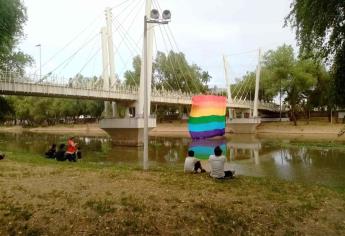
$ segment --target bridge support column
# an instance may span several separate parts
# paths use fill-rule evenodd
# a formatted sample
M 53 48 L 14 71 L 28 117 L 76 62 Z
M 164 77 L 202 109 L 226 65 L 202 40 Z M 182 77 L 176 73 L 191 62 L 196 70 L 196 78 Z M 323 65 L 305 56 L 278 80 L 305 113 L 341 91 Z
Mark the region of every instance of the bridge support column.
M 151 86 L 152 72 L 153 37 L 153 27 L 148 27 L 145 31 L 146 40 L 144 40 L 142 61 L 144 66 L 141 67 L 140 82 L 139 92 L 136 104 L 136 118 L 131 118 L 127 117 L 122 119 L 118 119 L 114 118 L 110 119 L 104 119 L 100 121 L 100 127 L 108 133 L 112 138 L 113 143 L 117 145 L 132 146 L 143 146 L 144 120 L 144 94 L 147 90 L 148 104 L 147 110 L 150 111 Z M 152 6 L 152 0 L 146 0 L 146 16 L 149 18 Z M 156 127 L 156 118 L 149 118 L 148 125 L 149 130 Z M 111 28 L 111 15 L 108 8 L 107 12 L 108 32 Z M 115 79 L 111 77 L 116 75 L 110 62 L 110 80 L 115 83 Z M 144 78 L 146 74 L 147 78 L 147 85 L 145 89 Z M 108 48 L 112 47 L 112 43 L 108 40 Z M 111 50 L 109 56 L 110 61 L 113 62 L 113 58 L 111 55 Z
M 144 119 L 140 118 L 123 118 L 119 119 L 113 118 L 107 119 L 102 119 L 99 124 L 101 128 L 107 132 L 111 136 L 113 144 L 121 146 L 143 146 L 143 139 Z M 149 127 L 156 127 L 156 118 L 149 118 Z
M 256 132 L 256 128 L 261 122 L 260 118 L 241 118 L 239 119 L 233 119 L 227 123 L 227 126 L 233 133 L 238 134 L 255 134 Z
M 112 104 L 112 117 L 115 118 L 117 117 L 117 106 L 116 102 L 112 102 L 111 106 Z

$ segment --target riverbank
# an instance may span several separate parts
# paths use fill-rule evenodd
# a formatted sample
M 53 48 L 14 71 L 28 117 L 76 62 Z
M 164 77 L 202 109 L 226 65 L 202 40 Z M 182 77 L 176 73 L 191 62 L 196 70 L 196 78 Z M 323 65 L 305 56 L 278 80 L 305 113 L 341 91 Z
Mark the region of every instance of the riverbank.
M 257 129 L 257 134 L 266 137 L 274 135 L 276 137 L 301 137 L 301 136 L 313 139 L 340 140 L 341 141 L 345 140 L 345 134 L 339 137 L 338 134 L 345 128 L 345 124 L 331 124 L 328 122 L 312 121 L 308 124 L 301 121 L 295 127 L 292 122 L 269 122 L 260 124 Z M 15 132 L 13 133 L 28 132 L 46 133 L 63 134 L 80 135 L 89 136 L 107 136 L 106 132 L 99 128 L 98 124 L 94 123 L 92 124 L 64 125 L 60 125 L 47 127 L 27 128 L 23 128 L 19 126 L 14 126 L 10 127 L 0 126 L 0 131 L 5 132 Z M 161 123 L 149 133 L 153 136 L 168 136 L 189 137 L 188 126 L 186 122 L 174 122 L 170 123 Z M 231 129 L 227 128 L 227 131 L 231 133 Z
M 235 179 L 228 181 L 216 181 L 205 175 L 186 174 L 168 169 L 158 169 L 143 171 L 138 168 L 119 166 L 105 166 L 101 164 L 81 162 L 77 163 L 60 163 L 29 155 L 24 158 L 19 153 L 0 163 L 0 188 L 2 192 L 0 202 L 0 235 L 14 234 L 35 235 L 107 235 L 111 234 L 126 235 L 130 234 L 157 235 L 193 235 L 248 234 L 259 235 L 268 234 L 289 235 L 293 234 L 320 235 L 345 235 L 345 192 L 324 187 L 308 185 L 270 179 L 239 176 Z

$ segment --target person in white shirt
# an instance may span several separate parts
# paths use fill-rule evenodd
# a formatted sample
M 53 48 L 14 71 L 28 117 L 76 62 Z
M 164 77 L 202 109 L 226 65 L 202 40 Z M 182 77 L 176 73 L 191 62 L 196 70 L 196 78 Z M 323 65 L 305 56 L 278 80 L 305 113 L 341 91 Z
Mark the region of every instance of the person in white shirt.
M 184 172 L 187 173 L 200 173 L 198 172 L 200 169 L 200 172 L 205 172 L 205 171 L 202 167 L 200 161 L 196 158 L 194 156 L 194 151 L 190 150 L 188 151 L 188 155 L 185 160 L 184 167 Z
M 233 177 L 233 172 L 229 170 L 230 171 L 224 171 L 225 160 L 226 160 L 225 156 L 223 154 L 222 156 L 222 151 L 220 147 L 218 145 L 214 150 L 214 155 L 210 155 L 209 160 L 210 165 L 211 167 L 211 171 L 210 176 L 214 178 L 221 179 L 229 177 Z

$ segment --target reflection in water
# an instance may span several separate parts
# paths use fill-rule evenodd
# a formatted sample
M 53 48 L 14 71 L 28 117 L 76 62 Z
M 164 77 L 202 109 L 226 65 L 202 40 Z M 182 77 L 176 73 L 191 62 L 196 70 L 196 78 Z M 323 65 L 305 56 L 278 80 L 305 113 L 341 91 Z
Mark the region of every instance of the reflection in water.
M 195 154 L 195 157 L 202 160 L 206 160 L 208 159 L 210 155 L 214 154 L 214 151 L 215 147 L 219 146 L 223 152 L 223 155 L 226 155 L 227 151 L 226 142 L 227 142 L 225 138 L 221 139 L 215 139 L 197 140 L 193 140 L 191 144 L 189 146 L 189 150 L 193 150 Z
M 204 158 L 203 165 L 207 165 L 208 155 L 212 154 L 215 146 L 220 145 L 222 148 L 227 158 L 227 168 L 235 169 L 237 174 L 257 176 L 270 176 L 290 180 L 296 180 L 305 182 L 320 183 L 333 186 L 345 187 L 345 149 L 319 148 L 300 147 L 299 145 L 286 145 L 295 141 L 287 139 L 279 143 L 275 140 L 261 140 L 254 136 L 246 135 L 232 135 L 225 139 L 215 140 L 206 143 L 194 142 L 188 138 L 151 137 L 149 145 L 149 161 L 148 166 L 152 167 L 157 166 L 170 166 L 177 169 L 182 170 L 185 157 L 187 153 L 188 149 L 193 149 L 198 157 Z M 98 137 L 79 137 L 75 139 L 81 146 L 83 154 L 83 161 L 103 163 L 113 163 L 140 166 L 144 166 L 143 159 L 143 149 L 132 147 L 119 147 L 113 146 L 108 138 Z M 66 143 L 68 135 L 59 135 L 24 133 L 19 134 L 0 133 L 0 152 L 6 152 L 9 160 L 11 157 L 11 153 L 27 153 L 38 154 L 42 156 L 52 143 Z

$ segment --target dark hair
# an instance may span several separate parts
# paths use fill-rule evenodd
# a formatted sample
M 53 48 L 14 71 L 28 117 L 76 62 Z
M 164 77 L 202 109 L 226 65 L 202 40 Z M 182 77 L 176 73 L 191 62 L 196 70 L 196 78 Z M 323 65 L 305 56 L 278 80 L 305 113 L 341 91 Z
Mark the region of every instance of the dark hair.
M 190 157 L 194 157 L 194 151 L 193 150 L 189 150 L 188 153 L 189 158 Z
M 52 148 L 56 148 L 56 144 L 52 144 Z
M 63 143 L 59 145 L 59 148 L 60 150 L 65 148 L 65 143 L 64 145 Z
M 214 152 L 214 153 L 216 156 L 220 156 L 222 153 L 222 151 L 220 147 L 219 146 L 215 147 Z

